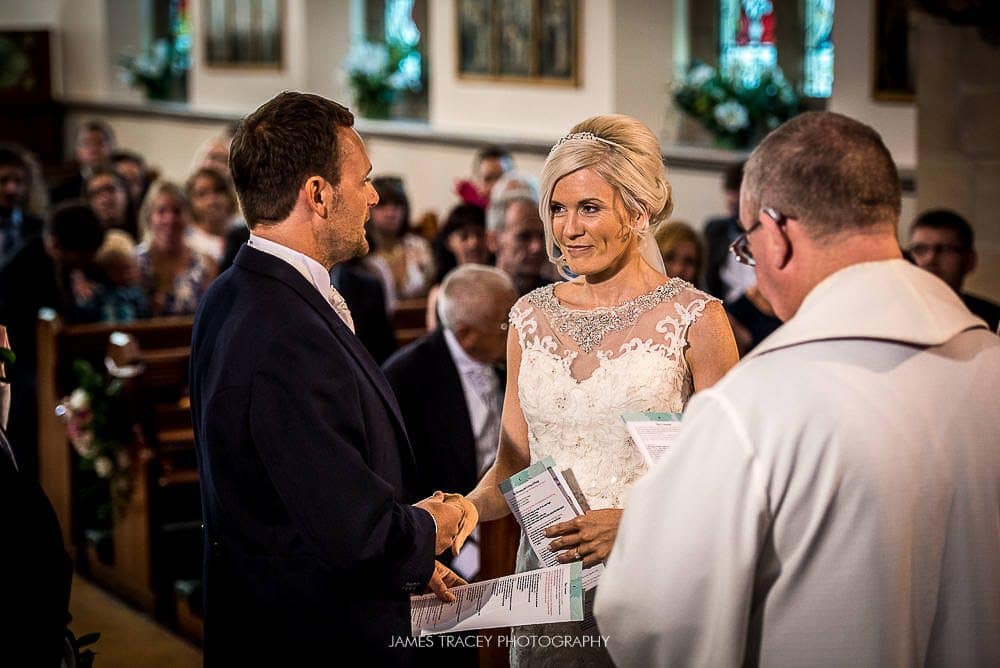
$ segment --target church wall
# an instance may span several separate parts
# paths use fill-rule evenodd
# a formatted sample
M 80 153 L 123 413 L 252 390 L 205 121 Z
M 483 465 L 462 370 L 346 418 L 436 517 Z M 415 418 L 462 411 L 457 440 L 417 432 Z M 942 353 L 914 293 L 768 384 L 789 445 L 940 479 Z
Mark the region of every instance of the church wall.
M 575 122 L 595 113 L 628 112 L 644 120 L 668 142 L 674 135 L 676 116 L 666 106 L 675 62 L 683 58 L 684 44 L 674 24 L 684 16 L 684 0 L 647 3 L 640 0 L 581 0 L 584 31 L 580 46 L 582 84 L 578 89 L 461 81 L 455 76 L 453 3 L 445 1 L 429 2 L 428 64 L 431 69 L 429 139 L 420 141 L 375 137 L 369 143 L 377 171 L 402 173 L 408 180 L 416 213 L 431 209 L 443 215 L 454 202 L 453 180 L 468 175 L 473 148 L 443 144 L 433 138 L 435 131 L 464 131 L 492 139 L 555 141 Z M 239 116 L 282 89 L 305 89 L 349 101 L 338 67 L 346 53 L 350 26 L 350 0 L 286 0 L 286 69 L 281 72 L 214 70 L 201 66 L 197 42 L 190 84 L 191 108 Z M 39 0 L 28 3 L 0 3 L 0 26 L 47 26 L 61 35 L 61 54 L 56 54 L 58 96 L 68 101 L 141 101 L 141 95 L 118 82 L 110 65 L 127 36 L 115 5 L 126 0 Z M 830 107 L 875 125 L 902 167 L 916 165 L 916 115 L 912 105 L 879 103 L 870 100 L 870 0 L 859 0 L 858 11 L 838 13 L 834 36 L 837 49 L 836 83 Z M 144 153 L 171 178 L 184 179 L 197 146 L 224 123 L 107 113 L 123 145 Z M 719 168 L 674 168 L 668 157 L 668 170 L 675 189 L 676 216 L 698 226 L 722 209 Z M 514 154 L 521 167 L 538 170 L 544 157 L 536 151 Z M 911 220 L 917 210 L 913 194 L 904 198 L 903 222 Z M 89 111 L 69 114 L 67 132 L 82 118 L 100 114 Z M 191 2 L 195 24 L 202 3 Z
M 967 218 L 975 230 L 979 260 L 977 269 L 968 277 L 965 287 L 968 291 L 1000 301 L 1000 145 L 1000 78 L 1000 46 L 987 45 L 976 28 L 955 26 L 941 19 L 918 14 L 918 33 L 921 47 L 918 58 L 918 107 L 921 121 L 917 138 L 921 158 L 917 171 L 920 210 L 949 207 Z

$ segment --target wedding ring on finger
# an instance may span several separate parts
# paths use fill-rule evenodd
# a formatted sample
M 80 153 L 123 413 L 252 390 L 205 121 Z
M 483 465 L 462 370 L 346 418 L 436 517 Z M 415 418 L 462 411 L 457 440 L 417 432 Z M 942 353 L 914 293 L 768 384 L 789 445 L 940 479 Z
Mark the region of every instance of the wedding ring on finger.
M 577 548 L 574 551 L 573 561 L 579 561 L 583 559 L 583 557 Z

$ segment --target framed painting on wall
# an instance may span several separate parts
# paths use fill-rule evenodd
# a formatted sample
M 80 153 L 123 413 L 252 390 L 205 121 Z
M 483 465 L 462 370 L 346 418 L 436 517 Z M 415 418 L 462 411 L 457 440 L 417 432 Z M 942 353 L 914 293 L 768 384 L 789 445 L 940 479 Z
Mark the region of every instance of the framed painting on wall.
M 579 84 L 578 48 L 579 0 L 456 0 L 456 64 L 458 78 L 465 79 L 496 80 L 575 86 Z
M 876 0 L 873 5 L 872 80 L 872 97 L 877 100 L 906 102 L 913 101 L 915 97 L 915 81 L 914 60 L 911 56 L 910 51 L 914 42 L 912 38 L 912 25 L 909 0 Z
M 212 67 L 255 67 L 281 69 L 283 62 L 283 38 L 284 0 L 203 0 L 205 34 L 204 49 L 206 65 Z

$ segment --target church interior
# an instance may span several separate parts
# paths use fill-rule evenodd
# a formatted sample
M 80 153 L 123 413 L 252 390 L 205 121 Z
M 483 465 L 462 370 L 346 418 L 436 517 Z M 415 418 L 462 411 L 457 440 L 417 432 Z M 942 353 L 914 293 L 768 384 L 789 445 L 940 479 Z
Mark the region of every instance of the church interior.
M 14 354 L 10 437 L 23 472 L 36 476 L 52 505 L 73 570 L 69 625 L 77 638 L 100 632 L 90 646 L 98 666 L 193 666 L 202 663 L 202 519 L 187 378 L 196 297 L 223 268 L 240 211 L 228 175 L 228 145 L 238 121 L 283 90 L 303 91 L 333 99 L 350 108 L 371 160 L 380 201 L 404 218 L 395 231 L 369 230 L 383 257 L 372 274 L 382 286 L 387 338 L 359 335 L 379 363 L 436 328 L 433 296 L 447 266 L 466 261 L 445 230 L 479 229 L 478 263 L 498 252 L 490 243 L 489 184 L 511 169 L 536 181 L 552 146 L 579 121 L 600 114 L 627 114 L 645 123 L 659 138 L 674 201 L 672 220 L 686 223 L 700 252 L 691 281 L 703 288 L 711 251 L 700 250 L 709 221 L 733 214 L 730 175 L 768 131 L 799 111 L 833 111 L 855 118 L 879 132 L 898 168 L 902 193 L 898 235 L 901 248 L 915 251 L 910 226 L 923 212 L 945 209 L 967 219 L 976 240 L 961 288 L 989 302 L 1000 300 L 1000 15 L 985 2 L 924 0 L 655 0 L 0 0 L 0 143 L 22 157 L 0 166 L 21 165 L 30 187 L 18 201 L 3 199 L 4 239 L 82 198 L 107 230 L 96 260 L 108 275 L 152 272 L 152 289 L 132 302 L 123 288 L 91 318 L 52 306 L 15 326 L 16 291 L 31 292 L 8 244 L 2 244 L 0 324 L 7 325 Z M 184 290 L 163 293 L 149 206 L 167 194 L 186 210 L 199 255 L 211 258 Z M 510 525 L 484 529 L 479 575 L 510 572 L 517 537 Z M 506 665 L 506 656 L 481 650 L 479 665 Z M 711 82 L 725 82 L 724 93 L 704 95 Z

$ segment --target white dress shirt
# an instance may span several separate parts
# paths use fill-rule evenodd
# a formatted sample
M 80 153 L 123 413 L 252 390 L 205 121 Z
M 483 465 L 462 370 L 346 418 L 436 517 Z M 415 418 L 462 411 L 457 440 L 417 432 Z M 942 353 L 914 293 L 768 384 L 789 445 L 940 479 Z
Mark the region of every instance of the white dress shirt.
M 251 233 L 247 243 L 250 247 L 278 258 L 286 262 L 294 268 L 319 291 L 323 298 L 329 302 L 334 310 L 353 333 L 354 323 L 348 307 L 342 296 L 331 284 L 330 275 L 326 268 L 314 259 L 300 252 L 278 243 L 263 238 Z
M 477 473 L 480 477 L 492 464 L 495 458 L 499 440 L 500 414 L 502 407 L 502 393 L 496 372 L 492 366 L 474 359 L 466 353 L 450 330 L 445 329 L 444 335 L 449 351 L 459 373 L 476 443 L 476 453 Z

